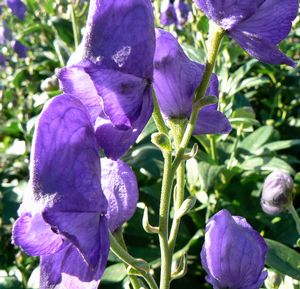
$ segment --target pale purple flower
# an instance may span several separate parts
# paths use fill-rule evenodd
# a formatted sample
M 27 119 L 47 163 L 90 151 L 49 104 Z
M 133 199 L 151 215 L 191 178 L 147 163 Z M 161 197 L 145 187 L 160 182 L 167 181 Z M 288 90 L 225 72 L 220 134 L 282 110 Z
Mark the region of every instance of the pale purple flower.
M 245 50 L 252 56 L 263 62 L 274 64 L 286 64 L 292 66 L 296 65 L 293 61 L 280 51 L 277 46 L 280 42 L 286 38 L 291 29 L 292 21 L 296 18 L 298 11 L 298 0 L 246 0 L 242 1 L 238 0 L 195 0 L 195 2 L 202 11 L 211 19 L 220 26 Z
M 185 54 L 175 37 L 170 33 L 157 28 L 156 35 L 156 49 L 154 61 L 154 87 L 159 105 L 162 112 L 166 118 L 188 118 L 191 114 L 195 90 L 200 83 L 204 72 L 204 66 L 189 59 Z M 194 134 L 211 134 L 228 133 L 232 130 L 229 122 L 225 115 L 217 110 L 217 105 L 210 105 L 201 109 L 196 125 Z M 206 94 L 212 96 L 218 96 L 218 81 L 217 77 L 214 73 L 211 78 L 209 87 Z
M 8 7 L 12 10 L 13 14 L 19 18 L 20 20 L 24 20 L 26 11 L 26 7 L 24 3 L 20 0 L 6 0 L 6 3 Z
M 226 210 L 221 210 L 210 219 L 206 226 L 205 241 L 201 253 L 201 263 L 207 274 L 206 281 L 213 285 L 213 289 L 221 289 L 225 288 L 236 289 L 259 289 L 263 283 L 267 276 L 267 271 L 263 271 L 265 261 L 267 252 L 267 246 L 263 238 L 247 222 L 244 218 L 237 216 L 233 216 Z
M 26 58 L 28 50 L 28 47 L 24 45 L 19 41 L 17 40 L 13 40 L 11 43 L 11 45 L 13 49 L 17 54 L 19 58 Z
M 151 116 L 153 108 L 151 93 L 151 84 L 153 76 L 153 59 L 155 47 L 154 19 L 151 0 L 91 0 L 86 30 L 82 42 L 70 59 L 66 68 L 62 69 L 58 75 L 64 92 L 76 95 L 88 109 L 91 115 L 95 128 L 98 142 L 108 157 L 113 159 L 117 159 L 124 154 L 135 141 Z
M 176 13 L 179 26 L 180 25 L 184 25 L 186 22 L 188 18 L 189 14 L 191 10 L 191 7 L 184 1 L 186 0 L 175 0 L 174 2 L 174 6 Z
M 274 215 L 278 214 L 287 208 L 287 207 L 292 201 L 292 194 L 294 185 L 293 180 L 290 175 L 282 171 L 274 171 L 266 178 L 263 187 L 261 199 L 261 205 L 264 212 L 270 215 Z

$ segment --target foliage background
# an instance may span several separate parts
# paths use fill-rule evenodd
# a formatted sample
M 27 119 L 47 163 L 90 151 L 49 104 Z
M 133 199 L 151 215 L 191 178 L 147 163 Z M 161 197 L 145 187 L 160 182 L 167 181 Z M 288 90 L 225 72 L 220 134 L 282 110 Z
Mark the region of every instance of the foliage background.
M 187 171 L 186 196 L 195 195 L 198 201 L 195 207 L 183 220 L 176 250 L 176 256 L 188 253 L 188 274 L 183 278 L 172 283 L 173 289 L 185 286 L 192 288 L 211 288 L 205 281 L 205 274 L 200 265 L 199 255 L 203 240 L 205 223 L 210 216 L 222 208 L 227 208 L 232 214 L 244 216 L 264 237 L 277 241 L 287 246 L 282 249 L 283 258 L 275 259 L 279 251 L 278 243 L 274 254 L 269 255 L 267 265 L 270 271 L 276 269 L 282 288 L 299 288 L 300 272 L 299 238 L 293 221 L 287 212 L 275 217 L 266 216 L 260 209 L 260 194 L 263 181 L 270 171 L 277 169 L 285 170 L 295 177 L 295 208 L 300 207 L 300 148 L 300 69 L 262 64 L 246 55 L 234 42 L 227 38 L 223 42 L 216 70 L 220 80 L 220 108 L 230 119 L 234 129 L 229 136 L 208 136 L 194 137 L 191 144 L 198 143 L 200 150 L 195 159 L 188 160 Z M 46 100 L 60 93 L 54 70 L 65 65 L 74 48 L 73 30 L 70 11 L 70 4 L 75 10 L 78 28 L 84 28 L 88 5 L 87 1 L 41 1 L 26 0 L 27 12 L 25 21 L 18 20 L 4 4 L 0 23 L 5 20 L 16 38 L 29 47 L 28 56 L 24 59 L 18 58 L 9 45 L 0 46 L 0 50 L 7 58 L 6 66 L 0 68 L 0 250 L 0 288 L 38 288 L 38 259 L 27 256 L 11 244 L 11 227 L 17 216 L 17 210 L 27 184 L 30 147 L 36 118 Z M 156 275 L 159 267 L 159 250 L 157 237 L 144 233 L 141 223 L 144 203 L 150 208 L 152 224 L 157 224 L 161 180 L 162 158 L 160 152 L 150 141 L 151 134 L 156 130 L 151 120 L 136 143 L 123 159 L 136 171 L 140 189 L 140 202 L 135 215 L 124 228 L 124 237 L 131 253 L 150 262 Z M 208 30 L 208 20 L 193 6 L 189 21 L 182 27 L 165 27 L 177 35 L 188 55 L 193 59 L 205 63 L 205 42 Z M 127 288 L 128 284 L 125 268 L 114 256 L 110 255 L 108 266 L 100 288 Z M 281 49 L 296 61 L 300 59 L 300 20 L 298 16 L 288 39 L 281 44 Z M 289 256 L 293 260 L 285 263 Z M 285 273 L 295 279 L 286 278 Z

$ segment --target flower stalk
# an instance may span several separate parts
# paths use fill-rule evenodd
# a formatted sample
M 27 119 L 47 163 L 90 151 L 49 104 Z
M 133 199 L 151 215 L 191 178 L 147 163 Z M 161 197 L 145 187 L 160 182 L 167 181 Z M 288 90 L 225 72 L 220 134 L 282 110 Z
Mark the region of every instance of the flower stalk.
M 224 35 L 223 30 L 218 27 L 211 22 L 208 43 L 208 55 L 203 78 L 201 83 L 197 89 L 195 95 L 193 108 L 190 118 L 188 122 L 184 121 L 172 120 L 170 124 L 171 128 L 171 133 L 173 137 L 176 151 L 174 161 L 171 152 L 163 151 L 164 161 L 164 166 L 159 223 L 159 235 L 161 255 L 161 270 L 160 289 L 170 289 L 171 275 L 172 256 L 175 246 L 181 219 L 182 216 L 174 217 L 170 234 L 169 233 L 169 226 L 170 206 L 174 179 L 176 174 L 176 186 L 174 194 L 174 203 L 175 211 L 180 209 L 184 199 L 185 164 L 184 159 L 185 153 L 195 127 L 196 122 L 201 108 L 210 103 L 215 103 L 215 99 L 211 98 L 203 99 L 207 90 L 214 67 L 221 41 Z M 168 135 L 168 129 L 164 121 L 158 106 L 158 103 L 154 94 L 154 110 L 153 117 L 159 131 Z

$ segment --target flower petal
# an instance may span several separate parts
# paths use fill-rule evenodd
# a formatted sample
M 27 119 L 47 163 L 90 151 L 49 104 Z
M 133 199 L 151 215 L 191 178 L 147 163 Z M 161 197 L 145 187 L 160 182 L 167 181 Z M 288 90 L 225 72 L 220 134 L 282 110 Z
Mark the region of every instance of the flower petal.
M 296 17 L 298 13 L 298 0 L 288 0 L 284 1 L 280 0 L 265 0 L 255 13 L 255 14 L 239 24 L 236 28 L 240 31 L 253 35 L 257 35 L 257 37 L 269 42 L 275 45 L 277 44 L 287 37 L 291 29 L 292 23 Z
M 194 93 L 202 78 L 204 70 L 204 66 L 190 60 L 188 58 L 184 53 L 176 38 L 170 33 L 160 29 L 156 29 L 157 43 L 154 61 L 154 87 L 159 105 L 164 115 L 168 117 L 185 117 L 189 114 L 191 110 Z
M 206 134 L 226 134 L 230 132 L 231 131 L 231 127 L 230 123 L 225 115 L 222 113 L 209 106 L 210 107 L 205 107 L 201 110 L 199 114 L 194 132 L 195 135 Z
M 20 246 L 23 251 L 32 256 L 48 255 L 56 252 L 61 249 L 64 241 L 60 236 L 56 234 L 51 230 L 51 226 L 45 222 L 40 213 L 33 216 L 29 213 L 23 213 L 17 220 L 14 224 L 12 234 L 12 241 L 16 246 Z
M 31 175 L 34 197 L 42 204 L 44 208 L 51 208 L 56 211 L 105 213 L 107 208 L 107 202 L 102 191 L 100 181 L 100 166 L 98 148 L 93 128 L 87 111 L 81 102 L 72 96 L 66 95 L 61 95 L 51 100 L 44 109 L 39 119 L 34 138 L 33 145 L 33 151 L 31 155 Z
M 143 103 L 140 115 L 131 128 L 126 130 L 121 130 L 113 126 L 111 122 L 103 115 L 98 118 L 96 125 L 96 135 L 98 143 L 104 150 L 105 154 L 107 157 L 115 160 L 121 157 L 135 142 L 150 118 L 153 110 L 153 106 L 150 85 L 145 90 L 143 97 Z
M 273 64 L 286 64 L 295 67 L 296 65 L 294 61 L 289 58 L 283 53 L 273 44 L 255 34 L 252 34 L 248 32 L 237 29 L 234 29 L 228 33 L 234 40 L 236 40 L 238 44 L 252 56 L 263 62 Z
M 98 93 L 102 97 L 104 112 L 109 118 L 113 124 L 115 126 L 120 129 L 126 129 L 130 128 L 140 115 L 143 102 L 143 94 L 148 84 L 146 80 L 136 77 L 133 75 L 127 74 L 112 70 L 100 69 L 95 66 L 85 69 L 90 76 Z
M 106 217 L 97 213 L 73 212 L 56 212 L 51 210 L 43 211 L 43 216 L 47 223 L 49 223 L 52 227 L 56 229 L 59 234 L 64 236 L 76 246 L 89 266 L 93 269 L 95 269 L 103 254 L 105 255 L 109 241 L 107 222 Z
M 264 0 L 241 1 L 239 0 L 195 0 L 196 5 L 211 19 L 219 25 L 224 29 L 227 30 L 232 28 L 242 21 L 253 15 L 258 8 Z
M 100 65 L 100 67 L 109 69 L 116 70 L 144 78 L 152 79 L 153 69 L 153 58 L 155 47 L 154 20 L 153 11 L 150 0 L 125 0 L 121 1 L 109 0 L 91 0 L 87 25 L 83 39 L 78 51 L 72 56 L 68 65 L 78 63 L 82 60 L 87 59 L 95 63 Z
M 93 125 L 100 114 L 102 110 L 101 102 L 101 98 L 98 94 L 90 77 L 84 70 L 85 67 L 73 66 L 71 67 L 67 67 L 60 69 L 57 75 L 60 81 L 60 85 L 62 90 L 67 94 L 69 94 L 79 99 L 89 112 L 91 119 Z
M 94 270 L 86 264 L 76 247 L 69 243 L 63 250 L 51 255 L 41 257 L 41 274 L 40 289 L 47 289 L 51 288 L 60 289 L 70 288 L 75 289 L 97 289 L 100 281 L 100 279 L 103 274 L 106 264 L 108 250 L 102 251 L 102 258 L 99 262 L 97 268 Z M 106 245 L 109 250 L 109 242 Z
M 120 160 L 116 161 L 109 160 L 105 158 L 101 159 L 102 171 L 101 182 L 104 193 L 108 201 L 108 209 L 107 216 L 109 229 L 113 232 L 122 226 L 122 224 L 129 220 L 133 215 L 136 209 L 137 204 L 139 195 L 137 181 L 135 175 L 129 166 L 125 163 Z

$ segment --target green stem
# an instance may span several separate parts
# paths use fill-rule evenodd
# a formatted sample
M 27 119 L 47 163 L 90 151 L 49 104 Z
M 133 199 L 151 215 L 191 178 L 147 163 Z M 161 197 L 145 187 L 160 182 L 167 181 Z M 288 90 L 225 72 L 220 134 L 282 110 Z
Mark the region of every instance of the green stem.
M 184 200 L 185 175 L 185 164 L 183 160 L 178 167 L 176 174 L 176 190 L 174 193 L 174 206 L 175 212 L 179 210 Z M 181 141 L 185 130 L 186 124 L 186 120 L 178 119 L 171 119 L 169 122 L 172 129 L 172 134 L 174 138 L 174 142 L 176 151 L 179 151 Z M 181 221 L 181 218 L 177 218 L 175 213 L 174 217 L 169 238 L 169 246 L 171 255 L 173 255 L 174 250 L 179 229 Z
M 173 182 L 174 177 L 171 173 L 172 158 L 171 153 L 164 153 L 164 167 L 162 189 L 161 198 L 161 202 L 159 216 L 159 236 L 161 256 L 161 268 L 160 289 L 168 289 L 170 284 L 171 274 L 171 266 L 170 261 L 172 257 L 169 248 L 168 244 L 169 226 L 169 216 Z
M 152 96 L 154 107 L 154 108 L 152 116 L 157 127 L 160 133 L 161 132 L 165 134 L 168 135 L 169 130 L 167 126 L 166 125 L 161 113 L 156 96 L 154 89 L 152 89 Z
M 202 80 L 200 84 L 196 90 L 195 96 L 194 103 L 191 115 L 187 126 L 182 140 L 173 163 L 172 168 L 174 174 L 181 161 L 184 155 L 186 149 L 193 133 L 200 109 L 202 109 L 197 104 L 201 98 L 205 96 L 214 67 L 218 53 L 221 42 L 224 35 L 224 31 L 214 23 L 210 21 L 210 29 L 208 43 L 208 52 L 206 64 L 204 74 Z
M 213 161 L 216 161 L 217 159 L 216 150 L 216 146 L 215 137 L 211 135 L 208 136 L 210 143 L 210 150 L 211 156 Z
M 74 7 L 72 2 L 71 4 L 69 4 L 71 14 L 71 18 L 73 33 L 75 49 L 78 47 L 79 43 L 79 31 L 77 23 L 77 19 L 76 17 Z
M 110 247 L 112 252 L 122 261 L 127 265 L 130 266 L 141 274 L 147 283 L 150 288 L 151 289 L 158 289 L 158 287 L 154 279 L 150 274 L 149 271 L 150 267 L 149 264 L 144 261 L 138 260 L 133 257 L 125 250 L 123 248 L 116 239 L 110 232 Z
M 298 214 L 292 202 L 289 207 L 288 208 L 288 209 L 292 216 L 296 224 L 297 231 L 299 234 L 300 236 L 300 219 Z
M 238 145 L 239 144 L 241 135 L 244 128 L 244 124 L 243 123 L 241 124 L 240 125 L 237 130 L 237 136 L 234 142 L 233 147 L 229 161 L 227 165 L 227 169 L 231 169 L 233 165 L 233 162 L 235 158 Z

